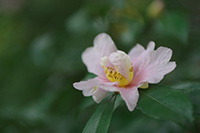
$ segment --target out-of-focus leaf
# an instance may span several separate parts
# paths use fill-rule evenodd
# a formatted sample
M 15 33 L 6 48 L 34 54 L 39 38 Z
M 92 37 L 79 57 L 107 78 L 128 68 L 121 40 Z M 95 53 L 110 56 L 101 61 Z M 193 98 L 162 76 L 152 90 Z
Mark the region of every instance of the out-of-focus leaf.
M 80 34 L 80 33 L 84 33 L 88 31 L 88 27 L 90 27 L 90 24 L 87 12 L 85 12 L 87 11 L 83 9 L 79 11 L 74 14 L 67 20 L 66 25 L 67 29 L 73 33 Z
M 200 115 L 200 83 L 196 82 L 197 83 L 193 82 L 190 82 L 186 83 L 181 83 L 173 87 L 176 89 L 177 89 L 181 90 L 189 96 L 192 102 L 194 107 L 194 111 L 195 113 Z
M 200 125 L 199 127 L 200 123 L 200 115 L 195 115 L 195 122 L 196 130 L 199 131 L 200 131 Z
M 49 65 L 52 61 L 52 60 L 51 56 L 52 58 L 54 55 L 52 47 L 51 49 L 53 40 L 51 35 L 49 34 L 45 34 L 41 36 L 40 36 L 37 38 L 32 42 L 32 46 L 30 48 L 30 53 L 32 58 L 34 62 L 37 66 L 49 66 Z M 51 57 L 51 60 L 48 59 L 50 59 Z
M 82 102 L 81 103 L 79 109 L 80 107 L 80 111 L 81 111 L 90 106 L 94 104 L 95 103 L 93 99 L 91 97 L 89 98 L 84 98 Z
M 140 37 L 141 34 L 144 27 L 145 26 L 141 23 L 132 21 L 130 22 L 128 23 L 130 24 L 124 24 L 124 32 L 122 34 L 120 38 L 123 43 L 124 44 L 128 44 L 132 45 L 132 44 L 137 42 L 139 37 Z M 119 25 L 122 26 L 123 26 L 123 25 Z
M 188 42 L 189 32 L 189 26 L 185 15 L 183 14 L 171 12 L 169 13 L 167 13 L 161 17 L 161 19 L 157 22 L 156 29 L 154 29 L 158 32 L 156 33 L 160 36 L 159 37 L 166 39 L 170 39 L 170 38 L 174 40 L 174 39 L 179 41 L 185 44 Z
M 171 88 L 163 86 L 158 86 L 153 86 L 147 90 L 141 90 L 140 93 L 140 97 L 137 108 L 141 110 L 143 113 L 148 115 L 156 119 L 162 119 L 171 120 L 177 123 L 185 126 L 189 129 L 192 124 L 193 120 L 193 114 L 192 105 L 188 97 L 183 92 L 175 90 Z
M 106 103 L 101 103 L 97 109 L 94 113 L 90 118 L 85 127 L 83 131 L 83 133 L 106 133 L 110 124 L 111 119 L 113 111 L 114 111 L 114 107 L 116 98 L 116 96 L 112 97 L 111 96 L 111 100 L 110 98 Z
M 85 81 L 96 77 L 96 75 L 92 73 L 90 73 L 86 74 L 86 75 L 83 79 L 83 81 Z
M 132 112 L 131 114 L 127 109 L 127 107 L 123 106 L 123 109 L 118 109 L 114 112 L 113 116 L 116 116 L 112 118 L 111 125 L 108 132 L 119 133 L 133 133 L 131 132 L 138 133 L 150 133 L 148 132 L 155 133 L 185 133 L 187 130 L 182 129 L 180 126 L 173 122 L 169 121 L 161 120 L 157 120 L 142 114 L 142 112 L 138 110 L 134 110 L 133 114 Z

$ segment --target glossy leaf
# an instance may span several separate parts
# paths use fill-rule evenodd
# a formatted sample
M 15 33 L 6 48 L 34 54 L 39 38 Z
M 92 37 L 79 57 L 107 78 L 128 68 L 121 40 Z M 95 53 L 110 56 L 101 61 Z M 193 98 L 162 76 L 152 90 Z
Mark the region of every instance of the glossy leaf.
M 173 87 L 176 89 L 177 89 L 181 90 L 189 96 L 193 104 L 194 108 L 194 112 L 199 115 L 200 115 L 200 83 L 196 82 L 190 82 L 186 83 L 181 83 Z
M 193 114 L 192 105 L 188 97 L 182 92 L 168 87 L 162 86 L 156 85 L 158 86 L 153 86 L 151 87 L 147 90 L 140 90 L 140 97 L 137 108 L 141 110 L 143 113 L 148 115 L 156 119 L 161 119 L 170 120 L 175 122 L 183 126 L 184 125 L 188 128 L 192 125 L 193 119 Z
M 111 120 L 112 114 L 114 110 L 115 103 L 116 97 L 116 95 L 113 96 L 105 102 L 101 103 L 94 113 L 90 118 L 85 127 L 83 130 L 83 133 L 106 133 L 109 127 L 110 122 Z

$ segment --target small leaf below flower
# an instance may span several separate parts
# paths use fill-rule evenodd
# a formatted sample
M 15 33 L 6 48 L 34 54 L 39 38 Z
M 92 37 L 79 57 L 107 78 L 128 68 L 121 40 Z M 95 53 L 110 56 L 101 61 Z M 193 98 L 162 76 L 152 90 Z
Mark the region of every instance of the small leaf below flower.
M 91 116 L 83 130 L 83 133 L 106 133 L 109 127 L 113 112 L 115 108 L 114 107 L 115 105 L 116 95 L 113 96 L 105 102 L 102 102 L 98 107 L 92 116 Z

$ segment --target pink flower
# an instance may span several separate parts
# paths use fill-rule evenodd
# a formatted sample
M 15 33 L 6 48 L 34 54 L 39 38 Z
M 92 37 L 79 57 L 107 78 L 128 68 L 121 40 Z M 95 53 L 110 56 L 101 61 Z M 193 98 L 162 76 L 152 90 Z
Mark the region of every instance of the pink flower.
M 82 91 L 84 96 L 92 96 L 95 102 L 99 103 L 105 98 L 108 92 L 119 92 L 122 98 L 125 102 L 129 110 L 133 111 L 136 106 L 139 97 L 138 88 L 148 88 L 148 83 L 155 84 L 160 82 L 166 74 L 174 70 L 176 66 L 176 62 L 168 62 L 171 58 L 172 54 L 172 49 L 164 47 L 160 47 L 156 50 L 154 50 L 155 46 L 155 42 L 150 42 L 147 47 L 147 49 L 143 49 L 145 48 L 139 44 L 132 48 L 128 55 L 124 52 L 117 49 L 115 45 L 110 36 L 105 33 L 100 33 L 94 40 L 94 46 L 88 48 L 84 51 L 82 55 L 82 59 L 84 63 L 87 67 L 88 71 L 97 75 L 97 77 L 93 79 L 89 79 L 88 81 L 83 81 L 74 83 L 73 86 L 77 89 Z

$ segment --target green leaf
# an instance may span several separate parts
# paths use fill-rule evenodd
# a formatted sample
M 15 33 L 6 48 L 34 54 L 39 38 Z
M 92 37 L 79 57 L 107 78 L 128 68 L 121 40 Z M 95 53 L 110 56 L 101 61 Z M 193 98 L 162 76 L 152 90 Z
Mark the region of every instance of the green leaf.
M 93 105 L 94 104 L 95 104 L 94 100 L 90 97 L 86 98 L 84 98 L 79 107 L 79 110 L 82 111 L 87 108 Z
M 200 123 L 200 115 L 195 115 L 195 122 L 196 130 L 199 131 L 200 131 L 200 125 L 199 127 Z
M 90 118 L 85 127 L 83 130 L 83 133 L 106 133 L 109 127 L 113 111 L 114 111 L 115 102 L 116 98 L 116 95 L 112 96 L 111 97 L 111 98 L 106 101 L 106 104 L 105 102 L 100 104 L 99 106 L 94 113 Z
M 183 82 L 185 83 L 180 83 L 177 85 L 173 87 L 176 89 L 177 89 L 181 90 L 189 96 L 193 104 L 194 108 L 194 112 L 199 115 L 200 115 L 200 83 L 196 82 L 186 82 L 188 83 Z
M 96 77 L 96 75 L 92 73 L 87 73 L 83 79 L 83 81 L 85 81 Z
M 114 106 L 114 110 L 119 107 L 123 105 L 124 104 L 124 100 L 122 99 L 120 95 L 119 94 L 116 98 L 115 105 Z
M 187 44 L 188 40 L 189 30 L 189 26 L 186 15 L 181 13 L 175 12 L 167 12 L 169 13 L 165 13 L 157 23 L 155 31 L 156 30 L 157 32 L 159 37 L 164 37 L 164 39 L 170 39 L 175 38 L 173 39 L 178 40 L 185 44 Z
M 151 87 L 147 90 L 140 90 L 140 97 L 137 108 L 141 110 L 143 113 L 156 119 L 172 120 L 173 121 L 187 128 L 191 128 L 193 121 L 193 114 L 192 105 L 188 97 L 183 92 L 164 86 L 156 85 L 158 86 L 153 86 Z

